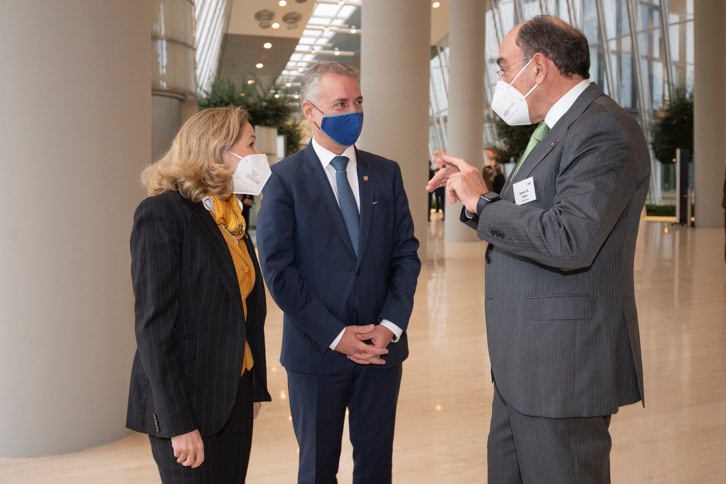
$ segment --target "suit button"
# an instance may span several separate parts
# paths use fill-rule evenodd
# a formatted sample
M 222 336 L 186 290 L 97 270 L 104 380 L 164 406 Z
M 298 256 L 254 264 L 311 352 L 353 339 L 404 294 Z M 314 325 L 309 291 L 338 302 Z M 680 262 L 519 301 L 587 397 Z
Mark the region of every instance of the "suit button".
M 356 272 L 356 274 L 358 277 L 362 277 L 363 276 L 363 272 L 359 270 L 359 271 Z

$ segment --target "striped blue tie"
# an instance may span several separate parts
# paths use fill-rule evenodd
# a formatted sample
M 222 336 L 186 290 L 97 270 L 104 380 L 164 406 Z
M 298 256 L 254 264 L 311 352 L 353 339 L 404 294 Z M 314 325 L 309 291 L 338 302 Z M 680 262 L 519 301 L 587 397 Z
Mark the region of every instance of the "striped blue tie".
M 335 156 L 331 162 L 336 171 L 336 182 L 338 194 L 338 200 L 341 212 L 355 252 L 358 257 L 359 230 L 359 214 L 358 209 L 353 192 L 347 178 L 346 168 L 349 158 L 344 156 Z

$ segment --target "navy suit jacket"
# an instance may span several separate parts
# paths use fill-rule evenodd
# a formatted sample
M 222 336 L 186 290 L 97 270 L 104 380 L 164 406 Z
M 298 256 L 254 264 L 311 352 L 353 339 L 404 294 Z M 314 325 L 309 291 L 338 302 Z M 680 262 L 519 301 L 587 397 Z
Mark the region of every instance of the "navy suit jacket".
M 238 281 L 230 252 L 218 227 L 201 202 L 192 202 L 174 191 L 144 199 L 136 210 L 131 238 L 132 278 L 135 300 L 137 350 L 133 362 L 126 425 L 131 429 L 159 437 L 171 437 L 199 429 L 204 437 L 218 433 L 230 417 L 238 392 L 245 342 L 249 343 L 254 361 L 252 372 L 254 401 L 270 401 L 267 388 L 264 326 L 266 311 L 265 291 L 252 243 L 248 235 L 243 238 L 255 268 L 255 285 L 247 300 L 247 319 L 244 315 Z
M 309 373 L 331 373 L 354 364 L 341 353 L 331 350 L 329 346 L 346 325 L 378 324 L 384 318 L 405 330 L 399 342 L 389 344 L 385 367 L 400 364 L 408 355 L 406 330 L 413 307 L 413 299 L 421 262 L 417 255 L 418 246 L 398 163 L 357 149 L 357 168 L 360 193 L 360 227 L 359 258 L 355 254 L 333 191 L 313 147 L 310 143 L 306 148 L 272 166 L 272 174 L 265 187 L 257 227 L 257 240 L 263 274 L 271 294 L 284 313 L 281 362 L 288 370 Z

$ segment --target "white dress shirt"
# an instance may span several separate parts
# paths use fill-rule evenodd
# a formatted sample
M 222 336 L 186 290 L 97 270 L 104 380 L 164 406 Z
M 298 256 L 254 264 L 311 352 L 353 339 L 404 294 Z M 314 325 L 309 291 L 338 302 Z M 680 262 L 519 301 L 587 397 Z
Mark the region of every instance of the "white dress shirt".
M 585 91 L 590 84 L 590 80 L 583 79 L 560 98 L 549 110 L 545 118 L 545 124 L 551 129 L 572 106 L 580 95 Z

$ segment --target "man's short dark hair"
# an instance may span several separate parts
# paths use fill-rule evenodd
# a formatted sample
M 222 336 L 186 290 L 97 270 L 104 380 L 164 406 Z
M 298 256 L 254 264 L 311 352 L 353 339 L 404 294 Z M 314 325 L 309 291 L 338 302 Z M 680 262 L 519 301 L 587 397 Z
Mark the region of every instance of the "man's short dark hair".
M 568 77 L 578 75 L 585 79 L 589 79 L 590 57 L 589 44 L 583 33 L 556 17 L 542 15 L 525 22 L 519 30 L 516 42 L 522 51 L 524 58 L 529 59 L 536 53 L 541 53 L 552 61 L 562 74 Z

